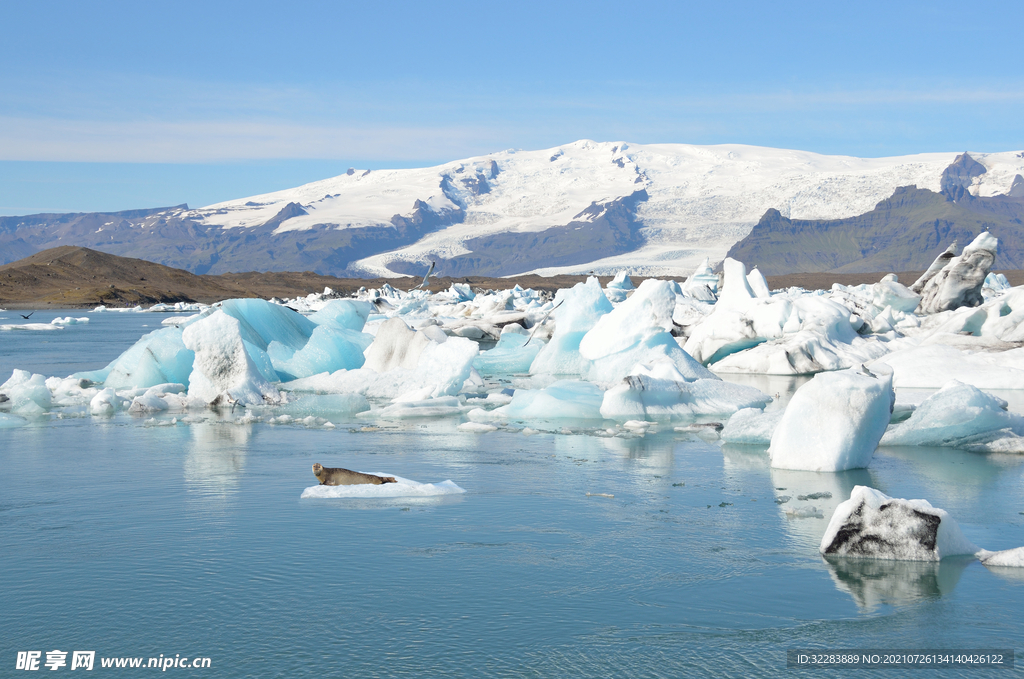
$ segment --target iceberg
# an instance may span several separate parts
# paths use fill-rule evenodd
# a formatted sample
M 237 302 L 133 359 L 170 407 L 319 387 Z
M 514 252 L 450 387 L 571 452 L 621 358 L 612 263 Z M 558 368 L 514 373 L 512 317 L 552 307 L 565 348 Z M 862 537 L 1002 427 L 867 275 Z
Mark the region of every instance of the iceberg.
M 598 322 L 601 317 L 612 311 L 613 307 L 603 292 L 597 278 L 591 277 L 584 283 L 579 283 L 570 289 L 561 289 L 556 293 L 554 310 L 555 330 L 550 340 L 538 354 L 530 367 L 530 374 L 581 375 L 589 368 L 589 361 L 580 354 L 580 346 L 582 339 Z
M 981 291 L 985 280 L 992 268 L 998 248 L 998 240 L 988 232 L 983 232 L 972 241 L 959 256 L 950 258 L 943 268 L 927 281 L 921 292 L 922 299 L 920 307 L 923 313 L 930 314 L 966 306 L 973 307 L 981 305 L 984 301 Z
M 393 398 L 414 393 L 419 400 L 458 394 L 473 371 L 473 362 L 478 353 L 477 343 L 465 338 L 448 338 L 442 343 L 435 342 L 423 331 L 412 331 L 401 319 L 393 318 L 381 325 L 375 339 L 365 352 L 366 360 L 362 368 L 351 370 L 338 370 L 332 373 L 325 372 L 283 383 L 281 389 L 292 392 L 333 393 L 361 394 L 371 398 Z
M 188 394 L 211 405 L 223 403 L 249 405 L 280 402 L 282 398 L 280 393 L 264 376 L 250 357 L 243 339 L 244 326 L 239 320 L 222 310 L 217 311 L 193 323 L 182 331 L 182 340 L 186 348 L 196 353 L 192 371 L 188 379 Z M 255 328 L 250 324 L 247 334 L 251 336 Z
M 764 411 L 759 408 L 750 407 L 737 410 L 728 420 L 720 433 L 720 438 L 727 443 L 751 445 L 769 445 L 773 434 L 784 413 L 782 409 Z
M 0 413 L 0 429 L 20 427 L 27 424 L 27 420 L 21 417 L 4 413 Z
M 849 499 L 837 507 L 822 538 L 819 549 L 823 555 L 878 559 L 918 561 L 937 561 L 947 556 L 975 554 L 979 549 L 965 538 L 955 520 L 942 509 L 934 508 L 926 500 L 908 500 L 891 498 L 872 488 L 856 485 Z
M 688 382 L 672 363 L 662 362 L 651 366 L 639 365 L 618 385 L 604 393 L 599 414 L 606 418 L 620 420 L 660 420 L 731 414 L 742 408 L 762 408 L 772 399 L 755 388 L 728 383 L 717 379 L 700 379 Z
M 867 467 L 889 422 L 895 400 L 891 373 L 874 374 L 862 367 L 819 374 L 798 389 L 790 402 L 772 436 L 769 452 L 772 468 L 832 472 Z
M 46 378 L 40 374 L 34 374 L 24 370 L 15 369 L 9 379 L 0 386 L 0 393 L 6 396 L 13 413 L 28 416 L 38 415 L 50 409 L 52 405 L 52 395 L 46 384 Z
M 511 420 L 522 421 L 572 419 L 602 419 L 601 409 L 604 392 L 596 385 L 590 382 L 570 380 L 559 380 L 540 390 L 516 389 L 511 403 L 486 413 L 478 412 L 491 420 Z
M 1007 411 L 1007 403 L 972 386 L 954 380 L 945 385 L 941 390 L 930 396 L 905 420 L 890 427 L 881 440 L 881 445 L 906 446 L 945 446 L 981 452 L 1005 452 L 1024 453 L 1024 417 Z
M 114 388 L 109 387 L 101 390 L 90 400 L 89 407 L 89 412 L 94 415 L 112 415 L 119 410 L 122 410 L 129 401 L 117 395 Z
M 166 383 L 178 383 L 187 384 L 196 355 L 183 342 L 181 329 L 177 327 L 168 327 L 148 333 L 102 370 L 75 373 L 72 377 L 88 379 L 116 389 L 147 388 Z
M 953 379 L 982 389 L 1024 389 L 1024 349 L 1014 349 L 998 353 L 968 353 L 947 345 L 937 344 L 928 344 L 895 351 L 866 364 L 870 370 L 885 369 L 892 370 L 894 388 L 920 388 L 939 389 Z
M 528 373 L 533 362 L 545 343 L 541 340 L 535 339 L 531 341 L 529 335 L 503 331 L 497 344 L 491 349 L 480 353 L 474 360 L 473 366 L 483 375 L 503 375 Z
M 987 567 L 999 567 L 1024 568 L 1024 547 L 1019 547 L 1013 549 L 998 551 L 979 550 L 977 554 L 980 561 Z
M 678 287 L 674 282 L 649 279 L 644 281 L 628 299 L 610 312 L 599 317 L 594 325 L 582 338 L 579 345 L 579 354 L 590 363 L 582 375 L 590 381 L 609 383 L 621 380 L 640 362 L 669 361 L 689 380 L 702 379 L 718 380 L 717 376 L 702 366 L 682 349 L 671 333 L 675 326 L 672 319 L 675 310 Z

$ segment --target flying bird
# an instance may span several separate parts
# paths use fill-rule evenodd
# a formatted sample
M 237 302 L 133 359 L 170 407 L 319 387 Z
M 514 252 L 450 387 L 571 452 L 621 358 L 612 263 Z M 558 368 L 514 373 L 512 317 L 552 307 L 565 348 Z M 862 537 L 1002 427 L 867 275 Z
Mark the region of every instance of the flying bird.
M 29 312 L 31 313 L 27 315 L 19 314 L 23 319 L 27 320 L 34 314 L 34 310 L 33 312 Z
M 421 289 L 427 286 L 429 277 L 431 276 L 434 270 L 436 263 L 432 261 L 428 270 L 423 279 L 422 283 L 414 288 L 412 289 Z

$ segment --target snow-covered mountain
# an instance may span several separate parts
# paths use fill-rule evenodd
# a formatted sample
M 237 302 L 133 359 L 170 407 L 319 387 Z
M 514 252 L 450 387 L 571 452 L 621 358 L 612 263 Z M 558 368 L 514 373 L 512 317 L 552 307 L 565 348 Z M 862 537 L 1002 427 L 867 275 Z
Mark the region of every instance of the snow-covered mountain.
M 958 157 L 955 152 L 868 159 L 738 145 L 637 144 L 583 140 L 540 152 L 510 150 L 421 169 L 356 171 L 286 190 L 224 202 L 199 209 L 176 208 L 125 222 L 109 219 L 92 227 L 95 242 L 76 243 L 204 272 L 306 268 L 325 273 L 372 276 L 422 272 L 425 262 L 436 261 L 441 275 L 612 272 L 624 267 L 638 274 L 671 275 L 689 271 L 706 256 L 717 262 L 772 207 L 790 219 L 838 219 L 867 213 L 902 185 L 939 191 L 942 172 Z M 1024 153 L 970 153 L 987 171 L 974 179 L 970 192 L 981 197 L 1008 193 L 1017 175 L 1024 173 Z M 156 243 L 165 242 L 165 256 Z

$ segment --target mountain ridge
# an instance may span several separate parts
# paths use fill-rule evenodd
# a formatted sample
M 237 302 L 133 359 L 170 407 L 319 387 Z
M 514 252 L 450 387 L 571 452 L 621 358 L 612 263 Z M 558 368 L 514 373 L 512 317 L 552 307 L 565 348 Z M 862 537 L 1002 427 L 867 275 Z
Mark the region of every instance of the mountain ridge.
M 771 207 L 792 221 L 848 219 L 869 212 L 903 185 L 940 193 L 946 187 L 980 199 L 1024 190 L 1024 153 L 971 154 L 972 165 L 950 153 L 867 159 L 737 145 L 636 144 L 583 140 L 540 151 L 506 151 L 425 168 L 350 172 L 294 188 L 195 209 L 185 205 L 151 210 L 0 218 L 0 263 L 35 251 L 70 243 L 120 255 L 145 259 L 205 275 L 255 269 L 266 271 L 313 270 L 325 275 L 363 277 L 417 274 L 433 260 L 440 275 L 512 275 L 631 271 L 638 275 L 684 275 L 705 257 L 719 262 L 733 246 L 748 236 Z

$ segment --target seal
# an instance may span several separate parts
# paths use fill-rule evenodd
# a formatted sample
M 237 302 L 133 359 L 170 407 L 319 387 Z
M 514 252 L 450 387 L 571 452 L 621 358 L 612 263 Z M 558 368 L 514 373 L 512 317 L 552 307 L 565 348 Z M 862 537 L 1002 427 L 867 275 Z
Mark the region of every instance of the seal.
M 341 468 L 326 468 L 315 462 L 312 466 L 313 473 L 319 480 L 321 485 L 333 486 L 367 484 L 379 485 L 387 483 L 396 483 L 396 479 L 392 477 L 384 477 L 372 475 Z

